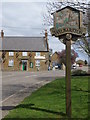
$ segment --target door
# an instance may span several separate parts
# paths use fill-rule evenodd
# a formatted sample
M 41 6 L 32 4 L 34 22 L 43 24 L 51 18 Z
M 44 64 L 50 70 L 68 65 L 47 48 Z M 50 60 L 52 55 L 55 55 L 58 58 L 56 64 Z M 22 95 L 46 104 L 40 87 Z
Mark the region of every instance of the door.
M 27 71 L 27 60 L 22 60 L 22 69 L 23 71 Z

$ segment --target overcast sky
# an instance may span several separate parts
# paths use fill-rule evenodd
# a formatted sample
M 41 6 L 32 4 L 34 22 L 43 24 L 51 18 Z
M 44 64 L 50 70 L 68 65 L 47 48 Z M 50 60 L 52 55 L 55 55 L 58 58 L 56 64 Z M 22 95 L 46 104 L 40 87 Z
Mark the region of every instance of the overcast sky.
M 13 2 L 12 2 L 9 0 L 3 0 L 2 5 L 2 10 L 1 8 L 0 10 L 0 18 L 2 17 L 2 19 L 0 19 L 0 28 L 0 29 L 4 28 L 3 29 L 5 33 L 5 36 L 12 36 L 10 35 L 19 36 L 43 36 L 42 31 L 45 31 L 43 30 L 48 29 L 48 33 L 50 29 L 50 27 L 48 26 L 44 26 L 43 23 L 44 22 L 43 15 L 45 11 L 46 13 L 46 2 L 49 0 L 33 0 L 33 2 L 29 0 L 13 0 Z M 65 47 L 57 38 L 49 36 L 49 45 L 51 49 L 52 47 L 54 53 L 56 51 L 62 51 L 60 50 L 65 49 Z M 79 57 L 82 59 L 86 59 L 86 56 L 82 54 L 79 54 Z M 1 7 L 1 5 L 0 3 L 0 9 Z M 1 17 L 1 13 L 2 11 L 2 15 Z M 28 1 L 30 2 L 27 2 Z

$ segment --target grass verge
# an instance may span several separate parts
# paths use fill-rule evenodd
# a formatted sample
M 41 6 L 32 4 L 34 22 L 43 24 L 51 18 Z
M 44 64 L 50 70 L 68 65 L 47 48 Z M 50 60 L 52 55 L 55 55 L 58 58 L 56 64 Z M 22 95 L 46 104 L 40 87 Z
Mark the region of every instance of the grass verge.
M 58 118 L 56 119 L 63 118 L 67 118 L 65 112 L 65 78 L 59 78 L 61 79 L 56 79 L 56 80 L 48 84 L 43 87 L 42 87 L 33 93 L 32 94 L 32 95 L 24 99 L 25 100 L 21 102 L 21 104 L 16 107 L 12 110 L 10 112 L 3 120 L 5 120 L 9 118 L 13 119 L 11 120 L 15 119 L 19 120 L 21 118 L 25 119 L 26 118 L 30 119 L 31 118 L 36 118 L 34 119 L 43 118 Z M 74 77 L 76 76 L 72 77 L 72 82 L 71 80 L 72 86 L 72 118 L 87 118 L 88 114 L 88 77 L 86 76 L 78 77 L 80 76 Z

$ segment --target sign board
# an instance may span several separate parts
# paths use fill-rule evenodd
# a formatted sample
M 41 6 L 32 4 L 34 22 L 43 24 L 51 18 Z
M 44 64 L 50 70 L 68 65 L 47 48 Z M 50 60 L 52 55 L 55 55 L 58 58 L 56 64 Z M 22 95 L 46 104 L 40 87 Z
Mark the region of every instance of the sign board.
M 54 13 L 54 20 L 55 24 L 54 22 L 55 28 L 56 29 L 62 28 L 60 29 L 65 28 L 74 28 L 79 29 L 80 25 L 80 16 L 78 11 L 72 10 L 71 9 L 67 7 L 68 8 L 66 8 Z
M 67 34 L 69 33 L 73 35 L 80 36 L 87 31 L 85 30 L 83 25 L 82 24 L 82 12 L 76 9 L 69 6 L 68 6 L 66 7 L 65 7 L 53 13 L 54 21 L 54 27 L 49 30 L 51 30 L 51 34 L 57 37 L 63 35 Z

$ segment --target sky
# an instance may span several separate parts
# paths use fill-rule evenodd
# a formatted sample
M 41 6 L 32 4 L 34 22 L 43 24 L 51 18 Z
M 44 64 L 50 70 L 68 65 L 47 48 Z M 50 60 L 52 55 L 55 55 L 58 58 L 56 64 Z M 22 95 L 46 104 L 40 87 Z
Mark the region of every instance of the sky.
M 65 45 L 58 40 L 58 38 L 52 37 L 50 34 L 50 26 L 44 26 L 43 23 L 44 25 L 44 20 L 43 15 L 46 11 L 47 13 L 46 4 L 48 0 L 33 0 L 33 3 L 32 0 L 2 0 L 2 6 L 0 1 L 0 29 L 3 29 L 5 34 L 5 36 L 43 36 L 45 35 L 43 33 L 45 29 L 47 29 L 49 34 L 48 38 L 49 40 L 49 46 L 52 50 L 53 48 L 53 52 L 58 51 L 62 51 L 60 50 L 65 49 Z M 86 59 L 86 58 L 88 59 L 86 55 L 81 53 L 82 52 L 79 52 L 79 56 L 78 60 L 79 58 L 82 59 Z M 2 17 L 1 15 L 2 12 Z

